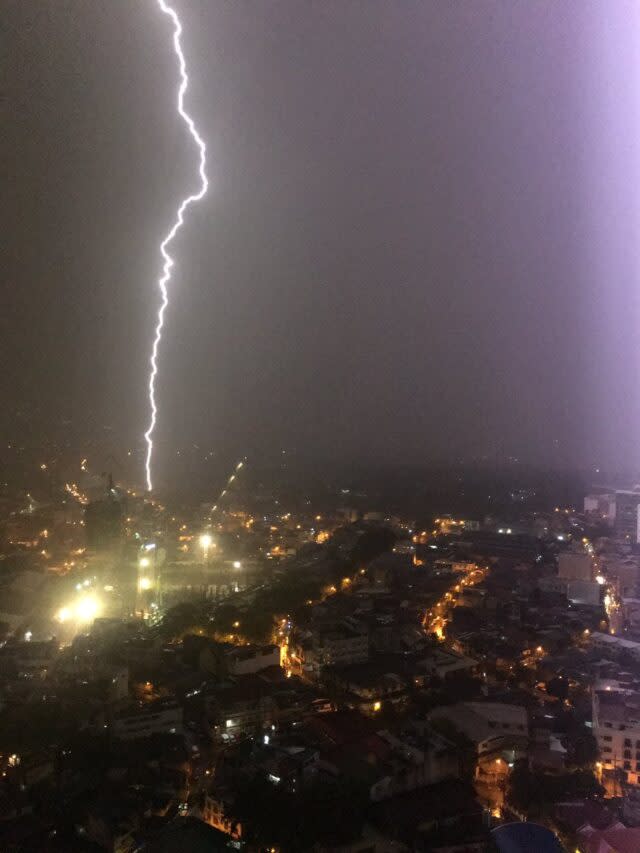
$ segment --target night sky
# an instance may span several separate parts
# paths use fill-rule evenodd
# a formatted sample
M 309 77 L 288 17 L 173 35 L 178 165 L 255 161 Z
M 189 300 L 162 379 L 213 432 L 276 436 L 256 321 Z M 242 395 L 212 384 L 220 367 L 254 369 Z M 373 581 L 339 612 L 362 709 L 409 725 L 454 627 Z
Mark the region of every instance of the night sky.
M 183 40 L 192 81 L 188 105 L 208 143 L 211 190 L 174 245 L 177 262 L 161 357 L 158 471 L 166 478 L 176 464 L 176 449 L 192 444 L 252 454 L 292 447 L 311 455 L 392 463 L 508 455 L 552 465 L 640 465 L 639 347 L 640 7 L 636 0 L 188 0 L 176 0 L 185 28 Z M 0 340 L 2 421 L 10 429 L 16 407 L 29 407 L 43 427 L 66 416 L 75 423 L 110 424 L 122 447 L 140 448 L 147 419 L 147 362 L 157 306 L 158 244 L 185 189 L 197 186 L 196 154 L 174 108 L 177 75 L 169 22 L 151 0 L 4 0 L 1 159 L 3 165 Z

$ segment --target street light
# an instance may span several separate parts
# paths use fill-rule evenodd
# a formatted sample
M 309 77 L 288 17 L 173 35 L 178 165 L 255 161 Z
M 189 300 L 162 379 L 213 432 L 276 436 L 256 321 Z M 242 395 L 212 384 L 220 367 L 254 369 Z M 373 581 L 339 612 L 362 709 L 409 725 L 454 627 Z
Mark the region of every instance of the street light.
M 208 533 L 203 533 L 199 538 L 199 544 L 203 551 L 203 559 L 206 563 L 207 559 L 209 550 L 213 543 L 213 537 Z
M 236 560 L 236 561 L 233 562 L 233 568 L 236 569 L 241 569 L 241 562 Z

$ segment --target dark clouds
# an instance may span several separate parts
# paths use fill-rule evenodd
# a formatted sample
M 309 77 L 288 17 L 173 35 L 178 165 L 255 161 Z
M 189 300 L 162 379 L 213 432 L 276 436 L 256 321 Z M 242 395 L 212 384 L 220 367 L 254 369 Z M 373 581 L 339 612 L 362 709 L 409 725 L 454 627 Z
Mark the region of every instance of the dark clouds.
M 159 434 L 166 471 L 171 448 L 194 441 L 253 451 L 291 445 L 317 453 L 395 461 L 503 453 L 555 464 L 638 461 L 637 233 L 638 113 L 637 5 L 631 0 L 546 2 L 475 0 L 456 2 L 345 0 L 257 2 L 203 0 L 180 4 L 193 89 L 189 103 L 209 144 L 212 190 L 176 244 L 177 268 L 161 361 Z M 151 3 L 19 0 L 4 9 L 11 49 L 3 96 L 2 162 L 10 168 L 1 210 L 7 251 L 1 265 L 6 308 L 0 321 L 6 399 L 44 399 L 52 411 L 110 421 L 127 444 L 140 439 L 146 417 L 146 361 L 156 306 L 157 244 L 183 187 L 195 178 L 195 157 L 174 113 L 175 72 L 166 20 Z

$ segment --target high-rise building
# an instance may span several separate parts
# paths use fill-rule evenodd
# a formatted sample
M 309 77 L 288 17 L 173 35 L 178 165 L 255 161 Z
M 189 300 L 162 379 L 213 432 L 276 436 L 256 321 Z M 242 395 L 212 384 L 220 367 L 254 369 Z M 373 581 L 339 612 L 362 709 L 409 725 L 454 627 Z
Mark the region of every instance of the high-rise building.
M 632 490 L 616 490 L 615 534 L 617 538 L 629 542 L 636 543 L 640 541 L 639 519 L 640 497 L 640 487 L 637 487 Z

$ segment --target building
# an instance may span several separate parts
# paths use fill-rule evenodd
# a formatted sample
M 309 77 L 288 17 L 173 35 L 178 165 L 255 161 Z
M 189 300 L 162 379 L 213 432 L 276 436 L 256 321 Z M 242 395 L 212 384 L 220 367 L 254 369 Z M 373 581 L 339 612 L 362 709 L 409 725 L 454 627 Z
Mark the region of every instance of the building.
M 322 666 L 342 666 L 366 662 L 369 657 L 369 641 L 368 630 L 355 620 L 344 620 L 332 627 L 315 629 L 312 633 L 312 639 L 313 649 L 318 663 Z
M 618 588 L 619 594 L 623 597 L 633 597 L 640 594 L 640 562 L 637 556 L 633 555 L 627 555 L 619 558 L 606 560 L 606 569 L 607 577 L 611 579 L 616 578 L 618 583 Z
M 371 802 L 378 802 L 460 775 L 460 757 L 458 748 L 444 736 L 426 729 L 421 721 L 413 731 L 395 735 L 383 729 L 373 720 L 353 711 L 339 711 L 311 717 L 307 722 L 307 729 L 317 745 L 321 767 L 335 777 L 354 778 L 367 785 Z
M 616 513 L 616 496 L 614 491 L 601 494 L 591 494 L 584 497 L 584 512 L 592 515 L 606 521 L 609 525 L 613 526 L 615 521 Z
M 277 645 L 257 646 L 250 645 L 235 647 L 226 653 L 226 660 L 229 673 L 233 675 L 241 675 L 254 674 L 270 667 L 280 665 L 280 649 Z
M 625 638 L 601 632 L 593 632 L 591 636 L 591 642 L 593 646 L 613 658 L 617 658 L 622 656 L 631 658 L 635 663 L 640 662 L 640 643 L 625 639 Z
M 446 681 L 452 680 L 460 676 L 468 676 L 473 675 L 478 665 L 478 661 L 451 651 L 436 648 L 418 662 L 418 668 L 430 676 Z
M 124 740 L 146 737 L 156 734 L 183 734 L 183 712 L 181 706 L 176 702 L 169 700 L 158 700 L 142 707 L 127 709 L 116 716 L 112 723 L 112 732 L 114 737 Z
M 565 577 L 560 577 L 557 575 L 548 575 L 537 580 L 537 586 L 542 592 L 552 594 L 566 596 L 568 587 L 570 581 Z
M 625 622 L 628 626 L 630 633 L 637 637 L 640 636 L 640 598 L 632 597 L 626 597 L 622 599 L 622 608 Z
M 579 838 L 575 853 L 629 853 L 640 850 L 640 827 L 628 827 L 618 822 L 605 829 L 595 829 L 590 826 L 579 829 Z
M 560 554 L 558 558 L 558 577 L 573 580 L 591 581 L 593 578 L 593 564 L 591 555 L 585 551 L 567 551 Z
M 585 606 L 598 607 L 602 605 L 604 586 L 595 581 L 587 580 L 580 580 L 576 579 L 567 581 L 567 590 L 566 594 L 568 599 L 572 604 Z
M 526 708 L 520 706 L 491 702 L 464 702 L 450 706 L 434 708 L 427 716 L 428 720 L 445 719 L 468 738 L 474 745 L 479 757 L 521 744 L 524 745 L 528 739 L 528 720 Z
M 617 538 L 629 542 L 636 543 L 640 541 L 639 528 L 640 488 L 635 488 L 632 490 L 617 490 L 615 493 L 616 504 L 614 529 Z
M 209 719 L 214 722 L 214 729 L 221 740 L 226 742 L 260 732 L 274 724 L 278 717 L 278 704 L 267 682 L 263 681 L 260 676 L 246 675 L 233 680 L 225 681 L 204 696 L 205 707 Z
M 623 773 L 628 784 L 640 785 L 640 693 L 626 690 L 612 690 L 608 688 L 594 691 L 592 703 L 593 711 L 593 731 L 598 743 L 602 765 L 604 769 Z
M 231 798 L 225 795 L 221 792 L 206 792 L 204 798 L 202 809 L 202 819 L 208 824 L 229 836 L 234 840 L 238 840 L 242 838 L 242 824 L 234 818 L 232 814 L 233 803 Z

